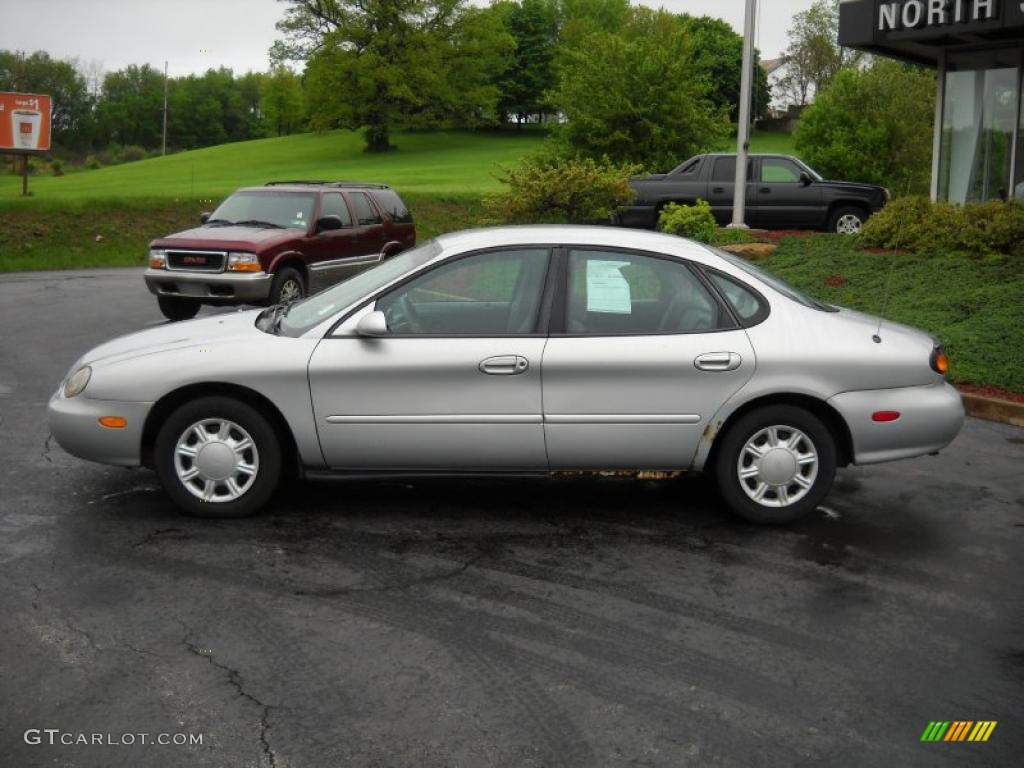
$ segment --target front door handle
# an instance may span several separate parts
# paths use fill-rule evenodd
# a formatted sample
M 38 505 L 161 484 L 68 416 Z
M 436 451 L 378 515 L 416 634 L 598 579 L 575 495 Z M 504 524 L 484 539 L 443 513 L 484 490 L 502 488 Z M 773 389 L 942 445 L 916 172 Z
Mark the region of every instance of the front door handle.
M 724 188 L 722 187 L 714 187 L 712 190 L 713 193 L 720 194 L 724 193 Z
M 742 358 L 738 353 L 732 352 L 712 352 L 699 355 L 694 361 L 695 367 L 699 370 L 712 372 L 729 371 L 734 370 L 740 366 L 742 362 Z
M 762 187 L 758 189 L 759 193 L 769 193 L 771 192 L 771 188 L 767 187 Z
M 491 357 L 481 361 L 478 367 L 482 373 L 492 375 L 516 375 L 525 372 L 529 366 L 528 360 L 524 357 L 517 355 L 501 355 Z

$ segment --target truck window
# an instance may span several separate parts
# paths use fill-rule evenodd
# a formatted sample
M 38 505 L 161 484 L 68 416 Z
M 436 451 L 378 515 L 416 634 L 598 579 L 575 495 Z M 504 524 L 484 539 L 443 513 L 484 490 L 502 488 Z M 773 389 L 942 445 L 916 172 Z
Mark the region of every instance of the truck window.
M 343 227 L 350 227 L 352 224 L 352 219 L 345 201 L 340 193 L 324 193 L 322 203 L 321 216 L 336 216 L 341 220 Z
M 348 194 L 354 206 L 359 225 L 366 225 L 379 224 L 382 220 L 366 194 L 361 192 L 352 192 Z
M 798 183 L 801 170 L 794 162 L 784 158 L 766 158 L 761 159 L 761 169 L 760 178 L 761 182 L 769 182 Z
M 413 219 L 411 214 L 408 208 L 398 194 L 392 190 L 388 189 L 383 189 L 375 193 L 377 201 L 380 206 L 391 218 L 396 223 L 412 223 Z
M 736 159 L 735 156 L 723 156 L 716 158 L 713 170 L 712 181 L 719 182 L 735 182 Z M 752 173 L 752 164 L 748 158 L 747 173 L 747 180 L 750 181 Z

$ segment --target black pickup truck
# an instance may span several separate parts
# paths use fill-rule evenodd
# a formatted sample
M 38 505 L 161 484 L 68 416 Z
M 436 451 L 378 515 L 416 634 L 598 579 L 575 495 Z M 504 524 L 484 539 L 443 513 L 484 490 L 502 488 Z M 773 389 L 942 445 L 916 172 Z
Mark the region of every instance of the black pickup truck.
M 748 156 L 746 199 L 746 224 L 756 228 L 812 228 L 847 234 L 858 233 L 865 220 L 891 198 L 888 190 L 876 185 L 826 180 L 797 158 L 783 155 L 753 154 Z M 735 154 L 706 154 L 690 158 L 668 173 L 633 178 L 630 182 L 637 194 L 633 204 L 620 212 L 617 223 L 628 227 L 651 228 L 656 226 L 661 207 L 670 202 L 692 204 L 699 198 L 709 203 L 717 221 L 722 225 L 731 221 L 736 163 Z

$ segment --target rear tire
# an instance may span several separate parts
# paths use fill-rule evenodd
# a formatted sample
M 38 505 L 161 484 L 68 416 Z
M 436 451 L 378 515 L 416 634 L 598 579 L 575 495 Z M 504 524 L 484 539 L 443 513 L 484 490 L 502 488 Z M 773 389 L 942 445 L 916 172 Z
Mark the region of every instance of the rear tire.
M 165 296 L 157 296 L 159 309 L 165 317 L 172 321 L 181 321 L 194 318 L 200 309 L 200 302 L 181 298 Z
M 835 210 L 829 220 L 828 230 L 833 233 L 839 234 L 852 235 L 859 234 L 867 218 L 866 212 L 861 208 L 854 206 L 842 206 Z
M 237 400 L 221 396 L 207 396 L 186 403 L 174 411 L 159 430 L 154 447 L 154 462 L 159 479 L 166 492 L 185 514 L 207 518 L 237 518 L 253 515 L 265 505 L 277 488 L 281 476 L 282 456 L 278 438 L 270 423 L 259 411 Z
M 729 428 L 717 453 L 714 470 L 721 495 L 733 512 L 750 523 L 779 524 L 792 522 L 812 512 L 831 490 L 836 470 L 836 444 L 827 427 L 813 414 L 796 406 L 778 405 L 759 408 L 743 416 Z
M 285 267 L 276 274 L 273 281 L 270 294 L 270 304 L 276 304 L 286 301 L 290 302 L 303 298 L 306 294 L 306 288 L 303 276 L 297 269 L 290 267 Z

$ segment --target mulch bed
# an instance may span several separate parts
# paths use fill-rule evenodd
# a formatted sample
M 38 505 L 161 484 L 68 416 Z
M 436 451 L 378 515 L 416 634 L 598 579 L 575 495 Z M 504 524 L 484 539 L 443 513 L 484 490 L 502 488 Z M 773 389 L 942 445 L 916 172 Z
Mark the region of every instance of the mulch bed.
M 1020 403 L 1024 403 L 1024 393 L 1011 391 L 997 387 L 985 385 L 978 385 L 967 383 L 957 383 L 956 387 L 963 392 L 980 396 L 1010 401 Z

